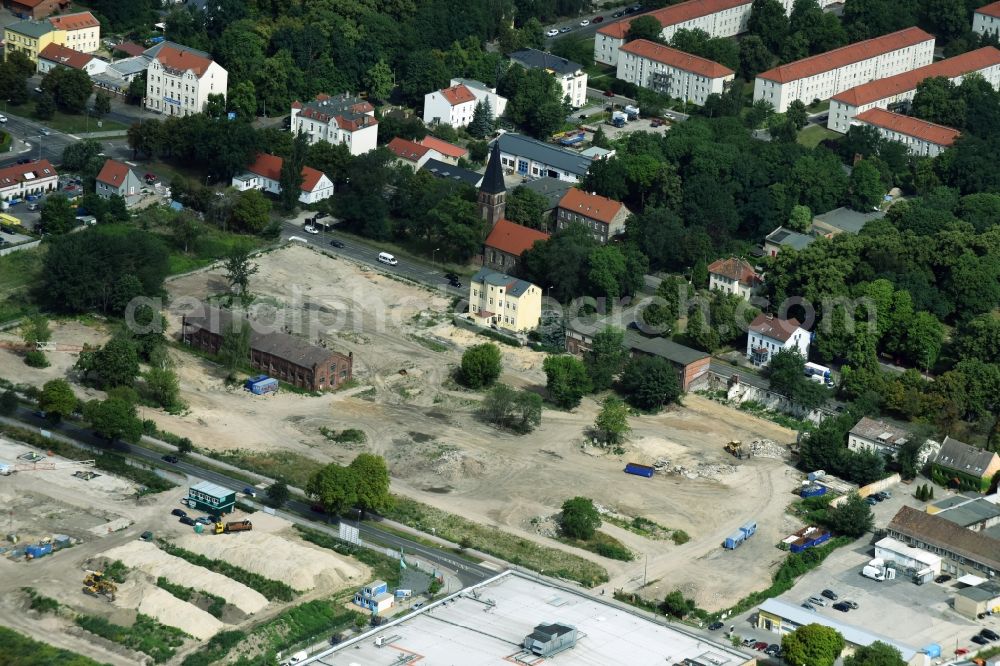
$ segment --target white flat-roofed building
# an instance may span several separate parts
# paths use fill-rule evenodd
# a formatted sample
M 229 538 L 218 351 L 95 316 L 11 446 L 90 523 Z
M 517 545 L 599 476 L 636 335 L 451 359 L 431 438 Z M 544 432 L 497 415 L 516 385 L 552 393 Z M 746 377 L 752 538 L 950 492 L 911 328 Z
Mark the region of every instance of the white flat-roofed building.
M 709 95 L 722 93 L 736 75 L 732 70 L 716 62 L 647 40 L 630 41 L 620 48 L 616 74 L 617 78 L 671 97 L 700 105 L 704 104 Z
M 876 107 L 892 111 L 898 107 L 907 106 L 914 96 L 919 83 L 928 78 L 944 77 L 956 84 L 960 83 L 964 76 L 974 72 L 979 74 L 996 89 L 1000 84 L 1000 50 L 987 46 L 913 70 L 851 88 L 832 96 L 827 128 L 845 134 L 859 114 Z
M 1000 1 L 985 5 L 976 10 L 973 17 L 973 31 L 981 35 L 1000 35 Z
M 912 27 L 906 29 L 846 46 L 773 68 L 758 75 L 754 85 L 754 101 L 764 100 L 770 103 L 777 112 L 784 113 L 794 99 L 808 104 L 817 99 L 825 100 L 840 92 L 865 83 L 915 69 L 933 63 L 935 37 L 918 28 Z
M 952 145 L 960 134 L 958 130 L 926 121 L 910 116 L 894 113 L 875 107 L 855 116 L 855 124 L 873 126 L 885 139 L 902 143 L 912 155 L 934 157 Z
M 568 586 L 563 586 L 513 571 L 507 571 L 340 644 L 309 656 L 301 665 L 350 666 L 357 664 L 389 664 L 400 655 L 420 655 L 421 663 L 490 666 L 506 663 L 572 664 L 578 666 L 662 666 L 669 655 L 669 663 L 711 666 L 740 666 L 754 663 L 754 658 L 735 649 L 722 639 L 718 641 L 676 625 L 665 625 L 627 607 L 609 603 Z M 547 644 L 565 629 L 567 641 L 559 641 L 554 652 L 546 652 Z

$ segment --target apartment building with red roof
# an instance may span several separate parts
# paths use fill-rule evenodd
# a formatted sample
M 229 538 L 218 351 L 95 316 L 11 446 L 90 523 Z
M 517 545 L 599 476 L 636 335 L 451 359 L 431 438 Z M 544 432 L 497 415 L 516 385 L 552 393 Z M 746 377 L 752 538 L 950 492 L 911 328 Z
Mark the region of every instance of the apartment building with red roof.
M 892 111 L 905 106 L 913 99 L 918 84 L 927 78 L 944 77 L 956 84 L 960 83 L 964 76 L 974 72 L 979 74 L 996 89 L 1000 86 L 1000 50 L 987 46 L 913 70 L 851 88 L 832 96 L 827 128 L 845 134 L 859 114 L 876 107 Z
M 72 4 L 70 0 L 10 0 L 3 4 L 10 12 L 19 17 L 23 18 L 36 20 L 45 18 L 68 7 Z
M 630 213 L 626 206 L 621 202 L 573 187 L 565 192 L 558 205 L 555 218 L 556 230 L 562 230 L 573 224 L 583 224 L 599 243 L 605 244 L 615 236 L 624 233 L 626 220 Z
M 362 155 L 376 148 L 378 135 L 378 122 L 374 115 L 374 108 L 371 103 L 358 96 L 344 93 L 334 96 L 319 93 L 313 101 L 303 103 L 297 100 L 292 104 L 290 129 L 295 133 L 302 133 L 306 135 L 310 144 L 323 140 L 334 145 L 345 144 L 353 156 Z
M 796 100 L 808 104 L 817 99 L 824 100 L 852 87 L 898 74 L 931 64 L 934 57 L 935 37 L 918 28 L 913 27 L 846 46 L 770 69 L 757 75 L 754 86 L 754 101 L 767 100 L 779 114 L 787 111 L 789 104 Z
M 185 116 L 203 112 L 209 95 L 222 95 L 224 99 L 228 90 L 228 73 L 206 53 L 170 42 L 163 42 L 144 52 L 150 59 L 146 74 L 146 108 L 165 115 L 174 116 Z
M 996 36 L 1000 35 L 1000 0 L 986 5 L 975 10 L 973 18 L 973 31 L 981 35 L 991 35 Z
M 277 195 L 281 193 L 280 177 L 283 161 L 281 157 L 261 152 L 257 157 L 254 163 L 247 168 L 247 172 L 233 177 L 231 185 L 239 191 L 255 189 Z M 316 203 L 333 195 L 334 187 L 332 182 L 325 173 L 308 166 L 303 166 L 301 173 L 303 180 L 298 201 L 304 204 Z
M 453 127 L 466 127 L 472 122 L 476 106 L 480 101 L 489 104 L 494 118 L 501 116 L 506 108 L 507 100 L 496 93 L 495 89 L 491 88 L 480 82 L 469 79 L 453 78 L 448 87 L 425 94 L 423 120 L 428 125 L 438 124 L 449 125 Z
M 939 154 L 952 145 L 961 133 L 956 129 L 933 123 L 913 117 L 895 113 L 876 107 L 859 114 L 855 118 L 856 123 L 873 127 L 886 139 L 902 143 L 913 155 L 933 157 Z
M 65 46 L 74 50 L 87 53 L 95 52 L 100 49 L 101 33 L 101 24 L 90 11 L 84 11 L 48 17 L 48 21 L 55 29 L 63 33 L 60 43 Z
M 647 40 L 639 39 L 624 44 L 619 50 L 616 78 L 620 79 L 674 98 L 700 105 L 704 104 L 709 95 L 722 93 L 736 75 L 732 70 L 716 62 Z

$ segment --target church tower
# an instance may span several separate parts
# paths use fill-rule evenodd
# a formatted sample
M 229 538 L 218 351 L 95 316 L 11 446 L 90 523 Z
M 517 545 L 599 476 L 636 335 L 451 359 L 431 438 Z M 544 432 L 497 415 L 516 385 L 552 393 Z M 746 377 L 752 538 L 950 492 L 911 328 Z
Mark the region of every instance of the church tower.
M 504 217 L 506 200 L 506 189 L 500 155 L 499 140 L 494 143 L 485 174 L 478 195 L 478 206 L 481 217 L 487 221 L 491 229 Z

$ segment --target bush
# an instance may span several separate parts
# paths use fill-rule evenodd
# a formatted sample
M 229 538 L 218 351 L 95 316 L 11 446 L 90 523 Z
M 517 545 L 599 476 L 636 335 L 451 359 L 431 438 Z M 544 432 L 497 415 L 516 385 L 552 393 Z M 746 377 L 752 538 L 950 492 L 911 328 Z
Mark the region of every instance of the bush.
M 173 658 L 177 648 L 182 645 L 186 636 L 181 630 L 161 624 L 152 617 L 139 613 L 133 625 L 129 627 L 114 624 L 102 617 L 83 615 L 77 617 L 75 621 L 78 626 L 101 637 L 149 655 L 158 664 Z
M 4 627 L 0 627 L 0 643 L 3 647 L 3 659 L 5 664 L 19 664 L 73 666 L 99 666 L 99 664 L 87 657 L 75 654 L 32 639 Z
M 633 554 L 627 548 L 622 545 L 601 542 L 595 545 L 595 552 L 600 555 L 612 559 L 623 561 L 632 561 L 634 558 Z
M 473 389 L 479 389 L 490 385 L 498 379 L 502 370 L 502 362 L 500 350 L 495 344 L 485 343 L 468 348 L 462 357 L 458 380 L 466 386 Z
M 671 534 L 670 539 L 677 545 L 682 545 L 690 541 L 690 536 L 683 530 L 674 530 Z
M 563 503 L 560 523 L 563 533 L 570 538 L 585 540 L 593 538 L 595 531 L 601 524 L 601 519 L 591 499 L 583 497 L 576 497 Z
M 26 353 L 25 358 L 25 363 L 29 366 L 35 368 L 47 368 L 50 364 L 43 352 L 37 350 L 33 350 Z
M 184 659 L 181 666 L 210 666 L 224 659 L 238 646 L 246 641 L 246 635 L 243 631 L 233 630 L 218 633 L 211 638 L 202 649 Z

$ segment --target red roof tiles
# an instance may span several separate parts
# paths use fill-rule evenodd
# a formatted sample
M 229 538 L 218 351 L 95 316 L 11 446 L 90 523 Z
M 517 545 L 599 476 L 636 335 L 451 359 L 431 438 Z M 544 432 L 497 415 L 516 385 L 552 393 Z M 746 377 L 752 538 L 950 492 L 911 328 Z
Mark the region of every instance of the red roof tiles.
M 143 54 L 146 49 L 142 46 L 133 42 L 126 41 L 115 45 L 112 50 L 122 51 L 130 56 L 138 56 Z
M 434 150 L 445 156 L 457 159 L 468 156 L 468 151 L 464 148 L 439 139 L 431 135 L 428 135 L 418 143 L 421 145 Z
M 128 165 L 113 159 L 107 159 L 96 179 L 99 182 L 105 183 L 117 188 L 124 183 L 130 170 Z
M 14 165 L 4 168 L 0 168 L 0 188 L 6 188 L 17 183 L 33 180 L 41 180 L 47 178 L 57 177 L 57 172 L 48 160 L 43 159 L 29 164 L 19 165 Z M 27 174 L 31 174 L 31 177 L 26 177 Z
M 734 75 L 732 70 L 716 62 L 647 40 L 640 39 L 628 43 L 619 48 L 621 52 L 629 53 L 708 78 L 721 78 Z
M 531 248 L 536 241 L 543 241 L 549 239 L 549 234 L 517 224 L 506 219 L 501 219 L 496 224 L 486 240 L 485 245 L 505 253 L 519 257 L 527 250 Z
M 257 157 L 254 163 L 247 168 L 249 172 L 274 181 L 279 181 L 283 162 L 282 158 L 271 154 L 261 153 Z M 302 170 L 303 181 L 301 187 L 303 191 L 312 192 L 325 173 L 305 165 Z
M 98 20 L 89 12 L 79 12 L 75 13 L 49 17 L 48 20 L 56 29 L 70 31 L 96 27 L 101 26 Z
M 708 266 L 708 271 L 710 274 L 721 275 L 730 279 L 735 280 L 744 285 L 752 286 L 760 282 L 760 278 L 749 263 L 742 259 L 732 257 L 718 260 Z
M 781 83 L 802 79 L 833 70 L 855 63 L 928 41 L 934 42 L 934 36 L 916 27 L 912 27 L 900 31 L 852 44 L 830 51 L 773 68 L 758 75 L 757 77 Z
M 443 89 L 440 91 L 442 95 L 452 106 L 473 101 L 476 99 L 468 87 L 463 84 L 458 85 Z
M 913 70 L 894 76 L 863 84 L 834 95 L 831 99 L 848 105 L 858 107 L 913 90 L 925 79 L 935 77 L 954 78 L 974 71 L 978 71 L 994 65 L 1000 65 L 1000 51 L 990 45 Z
M 1000 18 L 1000 0 L 986 5 L 975 10 L 975 13 L 981 14 L 998 18 Z
M 195 54 L 191 52 L 178 49 L 168 45 L 163 45 L 155 58 L 166 67 L 180 71 L 192 70 L 199 78 L 203 76 L 212 63 L 211 59 Z
M 661 26 L 665 27 L 685 22 L 700 17 L 705 16 L 741 6 L 751 4 L 752 0 L 689 0 L 643 15 L 652 17 L 660 22 Z M 603 26 L 596 32 L 599 34 L 621 39 L 625 37 L 632 20 L 637 17 L 620 21 Z
M 93 58 L 93 56 L 77 51 L 55 43 L 50 43 L 39 54 L 39 58 L 74 69 L 83 69 Z
M 605 224 L 611 224 L 615 218 L 625 207 L 622 203 L 609 198 L 586 192 L 577 188 L 569 188 L 559 202 L 559 208 L 576 213 Z
M 398 157 L 398 158 L 412 162 L 417 162 L 432 149 L 415 142 L 398 137 L 394 137 L 386 147 Z
M 749 330 L 760 334 L 769 338 L 785 342 L 792 336 L 801 325 L 797 320 L 793 318 L 786 320 L 781 319 L 772 315 L 761 313 L 750 323 Z
M 893 131 L 941 146 L 951 146 L 960 134 L 958 130 L 912 117 L 893 113 L 877 107 L 856 115 L 856 120 Z

